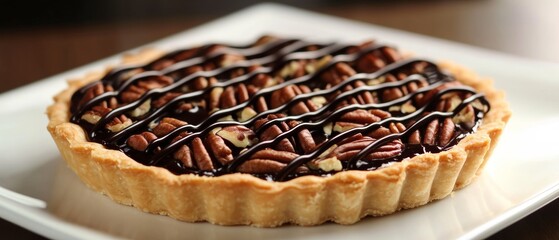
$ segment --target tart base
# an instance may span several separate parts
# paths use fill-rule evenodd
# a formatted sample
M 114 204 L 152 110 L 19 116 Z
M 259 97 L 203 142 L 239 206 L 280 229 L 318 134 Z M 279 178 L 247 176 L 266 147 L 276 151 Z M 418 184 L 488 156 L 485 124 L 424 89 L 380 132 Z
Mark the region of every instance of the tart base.
M 221 225 L 250 225 L 260 227 L 273 227 L 288 223 L 307 226 L 332 221 L 341 224 L 352 224 L 367 216 L 378 216 L 390 214 L 402 209 L 413 208 L 447 196 L 453 191 L 467 186 L 483 169 L 494 148 L 503 129 L 511 114 L 502 92 L 494 89 L 491 80 L 481 78 L 465 68 L 452 63 L 445 62 L 438 65 L 454 74 L 457 80 L 485 94 L 492 107 L 475 133 L 469 135 L 449 150 L 435 154 L 424 154 L 399 162 L 392 163 L 374 171 L 344 171 L 328 177 L 304 176 L 285 182 L 270 182 L 245 174 L 232 174 L 216 177 L 208 177 L 193 175 L 175 175 L 163 168 L 142 165 L 119 151 L 110 150 L 97 143 L 88 142 L 84 130 L 79 126 L 68 121 L 70 117 L 69 105 L 71 94 L 86 83 L 98 80 L 105 72 L 93 73 L 81 79 L 68 82 L 70 87 L 54 98 L 55 103 L 47 109 L 49 120 L 48 129 L 67 164 L 80 178 L 90 188 L 107 196 L 119 203 L 133 206 L 146 212 L 164 215 L 186 222 L 206 221 Z M 155 50 L 146 50 L 135 55 L 125 57 L 124 63 L 135 63 L 146 62 L 163 53 Z

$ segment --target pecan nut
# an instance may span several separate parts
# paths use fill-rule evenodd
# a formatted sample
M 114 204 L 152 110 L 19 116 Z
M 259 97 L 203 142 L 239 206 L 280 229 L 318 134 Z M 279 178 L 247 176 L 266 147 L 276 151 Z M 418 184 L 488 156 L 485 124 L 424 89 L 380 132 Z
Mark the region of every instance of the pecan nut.
M 358 110 L 348 112 L 342 115 L 340 118 L 341 121 L 354 123 L 367 124 L 377 122 L 381 120 L 381 118 L 367 111 L 362 109 L 358 109 Z
M 153 134 L 154 133 L 149 132 L 145 131 L 147 132 L 142 132 L 141 134 L 137 134 L 130 136 L 127 140 L 127 145 L 134 149 L 138 151 L 145 151 L 150 143 L 158 137 Z
M 178 127 L 188 124 L 185 122 L 174 118 L 164 117 L 159 123 L 156 127 L 152 129 L 152 131 L 156 136 L 161 137 L 166 135 Z
M 186 145 L 182 145 L 173 155 L 174 158 L 181 161 L 184 165 L 184 166 L 188 168 L 192 168 L 194 166 L 191 155 L 191 151 L 189 147 Z
M 125 103 L 129 103 L 134 101 L 138 99 L 146 92 L 150 90 L 163 87 L 169 85 L 173 83 L 173 78 L 166 76 L 155 76 L 144 79 L 140 80 L 136 83 L 131 85 L 124 90 L 120 96 L 120 99 Z
M 336 63 L 335 65 L 331 67 L 323 73 L 321 75 L 321 79 L 325 82 L 333 85 L 334 86 L 344 81 L 348 78 L 356 74 L 356 71 L 350 66 L 346 63 Z
M 111 131 L 113 132 L 117 132 L 121 131 L 131 125 L 132 125 L 132 120 L 125 116 L 125 115 L 121 115 L 118 117 L 113 118 L 110 122 L 106 124 L 106 128 Z
M 435 119 L 430 122 L 426 127 L 423 135 L 420 135 L 419 131 L 414 132 L 410 137 L 409 142 L 414 143 L 421 142 L 426 145 L 433 145 L 446 146 L 454 138 L 455 134 L 455 125 L 452 118 L 444 118 L 442 121 Z
M 301 129 L 297 134 L 297 138 L 299 145 L 302 149 L 304 153 L 308 153 L 312 151 L 316 148 L 316 143 L 311 133 L 308 129 Z M 295 121 L 290 121 L 289 124 L 290 127 L 293 128 L 299 123 Z
M 253 159 L 260 159 L 271 160 L 280 162 L 284 163 L 288 163 L 299 156 L 298 154 L 292 152 L 284 151 L 280 151 L 269 148 L 268 148 L 255 152 L 250 158 Z
M 80 101 L 78 105 L 78 106 L 82 106 L 97 96 L 107 92 L 111 92 L 114 91 L 113 87 L 110 85 L 106 85 L 106 86 L 101 83 L 97 83 L 89 88 L 85 93 L 83 97 Z M 117 104 L 117 99 L 113 97 L 112 97 L 107 101 L 103 101 L 100 105 L 107 108 L 111 108 L 113 109 L 117 107 L 118 103 Z
M 196 162 L 199 169 L 201 170 L 205 170 L 205 171 L 214 169 L 213 163 L 211 159 L 211 157 L 207 151 L 202 141 L 199 137 L 192 139 L 192 154 Z
M 207 138 L 206 141 L 217 160 L 222 164 L 225 165 L 232 161 L 233 157 L 231 149 L 227 146 L 222 138 L 212 133 L 210 133 Z
M 285 131 L 289 129 L 289 128 L 285 122 L 282 122 L 277 125 L 273 125 L 264 130 L 260 135 L 260 140 L 263 141 L 272 140 Z M 280 141 L 276 147 L 277 150 L 287 151 L 291 152 L 295 152 L 295 148 L 289 139 L 285 138 Z M 256 121 L 254 125 L 255 129 L 257 129 L 265 123 L 269 121 L 281 117 L 285 116 L 281 114 L 269 114 L 266 118 L 260 119 Z M 278 126 L 282 126 L 283 130 Z
M 366 136 L 362 136 L 361 139 L 356 140 L 349 142 L 343 144 L 334 149 L 329 155 L 329 157 L 334 156 L 341 161 L 347 161 L 352 158 L 365 148 L 377 140 Z M 395 140 L 381 146 L 375 149 L 369 154 L 365 160 L 383 159 L 397 156 L 402 152 L 403 148 L 402 144 L 399 140 Z
M 260 174 L 269 173 L 276 173 L 281 171 L 286 165 L 287 164 L 271 160 L 259 159 L 251 159 L 241 164 L 236 170 L 242 173 Z

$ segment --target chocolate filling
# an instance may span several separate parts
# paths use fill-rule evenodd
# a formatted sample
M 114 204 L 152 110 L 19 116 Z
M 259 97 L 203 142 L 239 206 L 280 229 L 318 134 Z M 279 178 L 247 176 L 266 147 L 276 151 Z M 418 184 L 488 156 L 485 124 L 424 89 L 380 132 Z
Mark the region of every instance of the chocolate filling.
M 307 42 L 299 39 L 280 39 L 264 37 L 247 46 L 233 46 L 222 44 L 212 44 L 190 49 L 175 51 L 144 65 L 126 66 L 112 70 L 100 80 L 84 86 L 73 95 L 71 101 L 71 122 L 78 124 L 86 131 L 90 141 L 98 142 L 111 149 L 120 150 L 142 164 L 163 167 L 176 174 L 196 174 L 206 176 L 217 176 L 237 172 L 248 173 L 268 180 L 283 181 L 306 175 L 326 176 L 344 170 L 374 170 L 386 164 L 429 152 L 436 153 L 449 149 L 478 127 L 490 106 L 483 95 L 459 83 L 450 75 L 441 71 L 435 64 L 423 59 L 404 59 L 391 47 L 368 42 L 358 45 Z

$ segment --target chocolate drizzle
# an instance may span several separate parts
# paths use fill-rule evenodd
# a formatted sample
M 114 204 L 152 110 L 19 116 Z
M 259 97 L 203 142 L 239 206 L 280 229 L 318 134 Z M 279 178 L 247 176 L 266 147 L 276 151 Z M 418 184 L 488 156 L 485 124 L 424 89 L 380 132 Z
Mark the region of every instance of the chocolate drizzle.
M 195 48 L 175 51 L 147 64 L 126 66 L 112 70 L 99 81 L 91 83 L 76 91 L 71 100 L 71 122 L 77 123 L 86 130 L 89 140 L 101 143 L 109 148 L 120 150 L 142 164 L 164 167 L 176 174 L 192 173 L 207 176 L 216 176 L 235 172 L 257 152 L 269 148 L 273 149 L 285 139 L 292 143 L 297 156 L 278 171 L 265 173 L 252 173 L 256 176 L 282 182 L 303 175 L 329 175 L 338 172 L 306 167 L 334 146 L 354 136 L 366 136 L 374 131 L 392 124 L 401 123 L 405 130 L 382 136 L 361 149 L 347 160 L 341 162 L 342 170 L 374 170 L 383 164 L 402 160 L 422 153 L 443 151 L 455 145 L 478 126 L 490 106 L 484 96 L 467 86 L 455 85 L 453 77 L 442 72 L 434 63 L 421 59 L 399 59 L 392 54 L 392 47 L 374 44 L 352 45 L 334 43 L 322 44 L 293 39 L 276 39 L 264 37 L 255 43 L 245 46 L 230 46 L 223 44 L 211 44 Z M 289 122 L 297 122 L 292 126 L 284 129 L 273 139 L 259 140 L 253 145 L 245 148 L 226 142 L 233 155 L 233 159 L 225 163 L 212 159 L 216 166 L 210 171 L 188 166 L 171 157 L 183 146 L 198 138 L 203 139 L 217 129 L 233 126 L 242 126 L 254 131 L 255 136 L 260 136 L 271 127 L 280 126 Z M 431 144 L 404 142 L 413 134 L 423 130 L 436 119 L 457 118 L 468 109 L 473 112 L 475 125 L 463 123 L 456 119 L 451 140 L 445 144 Z M 259 87 L 245 100 L 224 109 L 208 109 L 211 96 L 215 90 L 250 85 L 258 76 L 267 76 L 274 81 L 278 77 L 281 81 Z M 312 91 L 303 92 L 276 107 L 259 111 L 244 121 L 221 119 L 238 114 L 245 108 L 256 106 L 262 99 L 269 102 L 272 94 L 290 86 L 304 86 Z M 336 133 L 328 134 L 322 129 L 325 125 L 337 122 L 346 114 L 357 111 L 372 111 L 376 109 L 391 113 L 389 117 Z M 133 135 L 153 130 L 153 124 L 166 117 L 184 120 L 186 124 L 175 127 L 164 135 L 149 141 L 143 151 L 132 148 L 125 141 Z M 360 68 L 367 57 L 373 58 L 371 69 L 345 77 L 342 82 L 332 83 L 324 80 L 324 76 L 341 64 Z M 154 87 L 146 84 L 139 98 L 124 102 L 123 96 L 128 90 L 145 81 L 163 77 L 172 78 L 171 84 Z M 294 62 L 315 62 L 326 59 L 322 66 L 312 70 L 305 69 L 300 76 L 283 76 L 282 70 L 291 69 Z M 395 141 L 403 146 L 398 155 L 378 159 L 369 159 L 370 154 Z M 305 113 L 297 114 L 277 115 L 290 112 L 297 104 L 308 102 L 316 98 L 327 99 L 324 105 Z M 305 152 L 301 144 L 294 140 L 302 130 L 311 132 L 317 145 L 311 152 Z M 178 94 L 159 107 L 152 106 L 144 113 L 133 117 L 131 112 L 170 93 Z M 84 115 L 116 98 L 118 105 L 99 115 L 93 122 L 85 120 Z M 380 100 L 387 91 L 404 88 L 411 85 L 423 86 L 392 99 Z M 351 103 L 351 99 L 363 94 L 374 94 L 377 100 L 370 103 Z M 91 89 L 100 83 L 110 89 L 84 101 Z M 448 109 L 440 109 L 449 96 L 461 96 L 460 101 Z M 131 119 L 116 131 L 107 129 L 116 117 L 121 123 Z M 381 81 L 372 84 L 356 85 L 367 81 L 385 79 L 389 76 L 398 76 L 397 81 Z M 413 111 L 405 112 L 390 109 L 402 106 L 407 103 L 414 104 Z M 191 84 L 206 78 L 206 86 L 200 89 L 190 89 Z M 277 116 L 256 126 L 256 122 L 270 116 Z M 185 103 L 190 104 L 188 109 L 177 110 Z M 202 69 L 189 73 L 189 69 Z

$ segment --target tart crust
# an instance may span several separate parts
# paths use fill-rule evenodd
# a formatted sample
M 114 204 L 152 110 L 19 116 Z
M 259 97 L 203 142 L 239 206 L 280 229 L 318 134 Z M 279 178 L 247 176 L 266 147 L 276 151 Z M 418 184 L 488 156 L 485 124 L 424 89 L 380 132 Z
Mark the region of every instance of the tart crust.
M 70 98 L 75 91 L 87 83 L 100 79 L 106 72 L 91 73 L 80 79 L 69 81 L 69 87 L 54 98 L 55 103 L 47 108 L 49 120 L 48 129 L 67 164 L 81 179 L 86 185 L 119 203 L 133 206 L 147 212 L 164 215 L 186 222 L 206 221 L 221 225 L 250 225 L 260 227 L 273 227 L 288 223 L 300 225 L 316 225 L 328 221 L 344 224 L 352 224 L 369 215 L 376 216 L 387 215 L 402 209 L 413 208 L 447 196 L 454 190 L 467 186 L 482 171 L 496 144 L 501 133 L 511 114 L 503 92 L 493 88 L 491 80 L 479 77 L 474 73 L 458 65 L 447 62 L 438 63 L 441 68 L 449 71 L 461 82 L 485 94 L 491 105 L 491 110 L 486 115 L 476 132 L 467 136 L 450 150 L 435 154 L 424 154 L 385 166 L 374 171 L 344 171 L 328 177 L 309 176 L 299 177 L 286 182 L 269 182 L 248 174 L 235 173 L 216 177 L 209 177 L 185 174 L 176 176 L 164 168 L 142 165 L 119 151 L 106 149 L 100 144 L 87 141 L 85 131 L 79 126 L 70 122 Z M 122 63 L 143 63 L 162 55 L 159 50 L 147 49 L 136 54 L 125 56 Z

